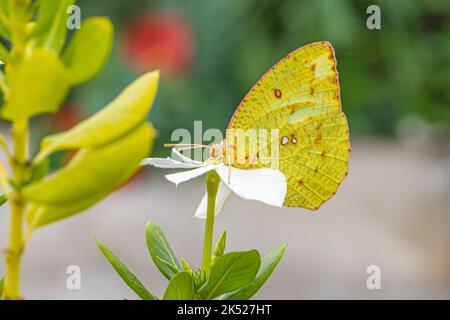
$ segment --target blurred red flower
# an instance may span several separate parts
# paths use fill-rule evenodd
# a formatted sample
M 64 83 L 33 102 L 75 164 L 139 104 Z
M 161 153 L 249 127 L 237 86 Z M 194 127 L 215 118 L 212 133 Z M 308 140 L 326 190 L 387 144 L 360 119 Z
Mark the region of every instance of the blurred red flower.
M 194 38 L 191 21 L 181 11 L 169 10 L 158 10 L 137 15 L 126 25 L 122 39 L 121 46 L 127 63 L 135 70 L 140 71 L 146 71 L 152 69 L 159 69 L 165 74 L 169 76 L 178 76 L 183 75 L 189 71 L 192 64 L 195 51 Z
M 54 132 L 58 132 L 68 130 L 74 126 L 84 118 L 83 113 L 78 105 L 73 102 L 69 100 L 69 101 L 65 102 L 58 113 L 52 115 L 47 118 L 48 123 L 48 127 Z

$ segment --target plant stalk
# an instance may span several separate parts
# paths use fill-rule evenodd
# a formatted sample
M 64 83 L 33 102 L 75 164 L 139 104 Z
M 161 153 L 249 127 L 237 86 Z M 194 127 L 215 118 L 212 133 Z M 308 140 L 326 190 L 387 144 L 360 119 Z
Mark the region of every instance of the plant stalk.
M 9 203 L 11 210 L 10 228 L 9 233 L 8 246 L 5 252 L 6 274 L 3 298 L 7 300 L 14 300 L 21 299 L 20 290 L 20 274 L 21 258 L 23 250 L 23 226 L 25 202 L 20 193 L 20 187 L 26 178 L 28 167 L 28 137 L 29 133 L 27 120 L 19 120 L 12 123 L 12 135 L 14 147 L 14 154 L 10 160 L 13 175 L 12 179 L 15 185 L 15 190 L 11 192 L 9 199 Z M 30 4 L 30 0 L 8 0 L 8 5 L 10 10 L 9 25 L 11 32 L 11 58 L 8 63 L 13 66 L 20 62 L 24 55 L 25 49 L 24 39 L 27 21 L 26 10 Z
M 218 175 L 215 170 L 208 172 L 206 179 L 207 193 L 208 200 L 207 203 L 207 214 L 205 227 L 204 242 L 203 253 L 202 266 L 202 270 L 205 274 L 208 278 L 211 272 L 211 267 L 213 235 L 214 224 L 215 214 L 216 198 L 219 185 L 220 181 L 220 177 Z
M 22 298 L 20 294 L 20 272 L 21 260 L 23 249 L 23 238 L 24 202 L 19 190 L 14 190 L 10 200 L 11 214 L 8 247 L 5 252 L 6 274 L 6 278 L 4 292 L 4 299 L 9 300 L 17 300 Z M 28 153 L 28 122 L 14 122 L 12 132 L 14 147 L 14 157 L 12 161 L 13 177 L 15 184 L 20 187 L 26 176 Z

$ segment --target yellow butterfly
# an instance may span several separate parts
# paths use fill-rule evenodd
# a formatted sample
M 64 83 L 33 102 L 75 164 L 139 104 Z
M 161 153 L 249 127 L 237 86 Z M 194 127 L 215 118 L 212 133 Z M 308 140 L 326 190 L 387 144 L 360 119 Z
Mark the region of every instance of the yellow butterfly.
M 275 65 L 256 83 L 238 107 L 230 122 L 225 140 L 212 146 L 196 145 L 170 145 L 177 159 L 171 158 L 147 158 L 141 164 L 166 169 L 188 169 L 188 171 L 167 175 L 166 178 L 177 185 L 213 170 L 217 172 L 221 179 L 217 194 L 216 213 L 220 212 L 223 205 L 232 192 L 245 199 L 256 200 L 275 206 L 302 207 L 316 211 L 324 202 L 334 195 L 340 184 L 347 174 L 350 150 L 349 131 L 346 118 L 341 108 L 340 89 L 334 51 L 329 42 L 316 42 L 297 49 Z M 184 149 L 206 147 L 210 149 L 210 159 L 203 162 L 192 160 L 179 152 Z M 206 217 L 207 201 L 206 193 L 194 216 L 201 218 Z M 259 134 L 254 144 L 250 143 L 254 136 L 247 134 L 253 132 L 260 133 L 270 131 L 270 135 Z
M 312 43 L 298 49 L 288 55 L 269 70 L 254 86 L 239 105 L 229 124 L 228 130 L 271 129 L 278 129 L 279 169 L 286 176 L 287 190 L 283 206 L 300 207 L 316 210 L 326 201 L 332 197 L 347 174 L 350 148 L 348 123 L 341 107 L 340 89 L 334 49 L 330 43 L 325 41 Z M 226 154 L 233 151 L 232 159 L 228 161 L 230 166 L 251 169 L 271 166 L 257 160 L 260 156 L 257 151 L 245 150 L 246 165 L 241 165 L 236 161 L 239 145 L 227 136 L 226 146 L 222 145 L 224 162 L 231 157 Z M 266 140 L 266 146 L 270 147 L 271 143 Z

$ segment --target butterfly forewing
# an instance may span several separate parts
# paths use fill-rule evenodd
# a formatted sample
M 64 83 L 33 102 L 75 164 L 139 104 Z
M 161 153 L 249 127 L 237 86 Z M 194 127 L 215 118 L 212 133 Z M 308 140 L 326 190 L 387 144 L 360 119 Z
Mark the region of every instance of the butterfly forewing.
M 270 69 L 254 86 L 238 107 L 228 127 L 233 130 L 264 129 L 279 129 L 275 146 L 278 148 L 278 167 L 286 176 L 288 187 L 284 205 L 312 209 L 317 209 L 334 194 L 347 173 L 350 148 L 347 120 L 341 110 L 340 91 L 334 51 L 329 42 L 317 42 L 301 48 L 293 52 Z M 263 154 L 246 150 L 250 163 L 246 168 L 268 167 L 273 163 L 265 161 Z M 267 149 L 267 156 L 273 154 L 271 149 L 273 136 L 269 135 L 266 142 L 259 140 L 259 149 Z

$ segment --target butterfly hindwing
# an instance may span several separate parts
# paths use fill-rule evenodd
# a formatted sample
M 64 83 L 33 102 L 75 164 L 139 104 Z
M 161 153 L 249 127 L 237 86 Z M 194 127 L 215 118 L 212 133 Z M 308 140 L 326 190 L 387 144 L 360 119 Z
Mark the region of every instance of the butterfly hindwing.
M 341 109 L 340 90 L 334 50 L 329 42 L 317 42 L 298 49 L 287 56 L 273 67 L 257 82 L 238 107 L 229 125 L 229 129 L 278 129 L 279 169 L 286 175 L 288 187 L 284 205 L 312 209 L 317 209 L 334 194 L 347 173 L 350 148 L 347 121 Z M 269 166 L 260 162 L 253 167 Z M 271 141 L 267 141 L 267 146 L 270 150 Z

